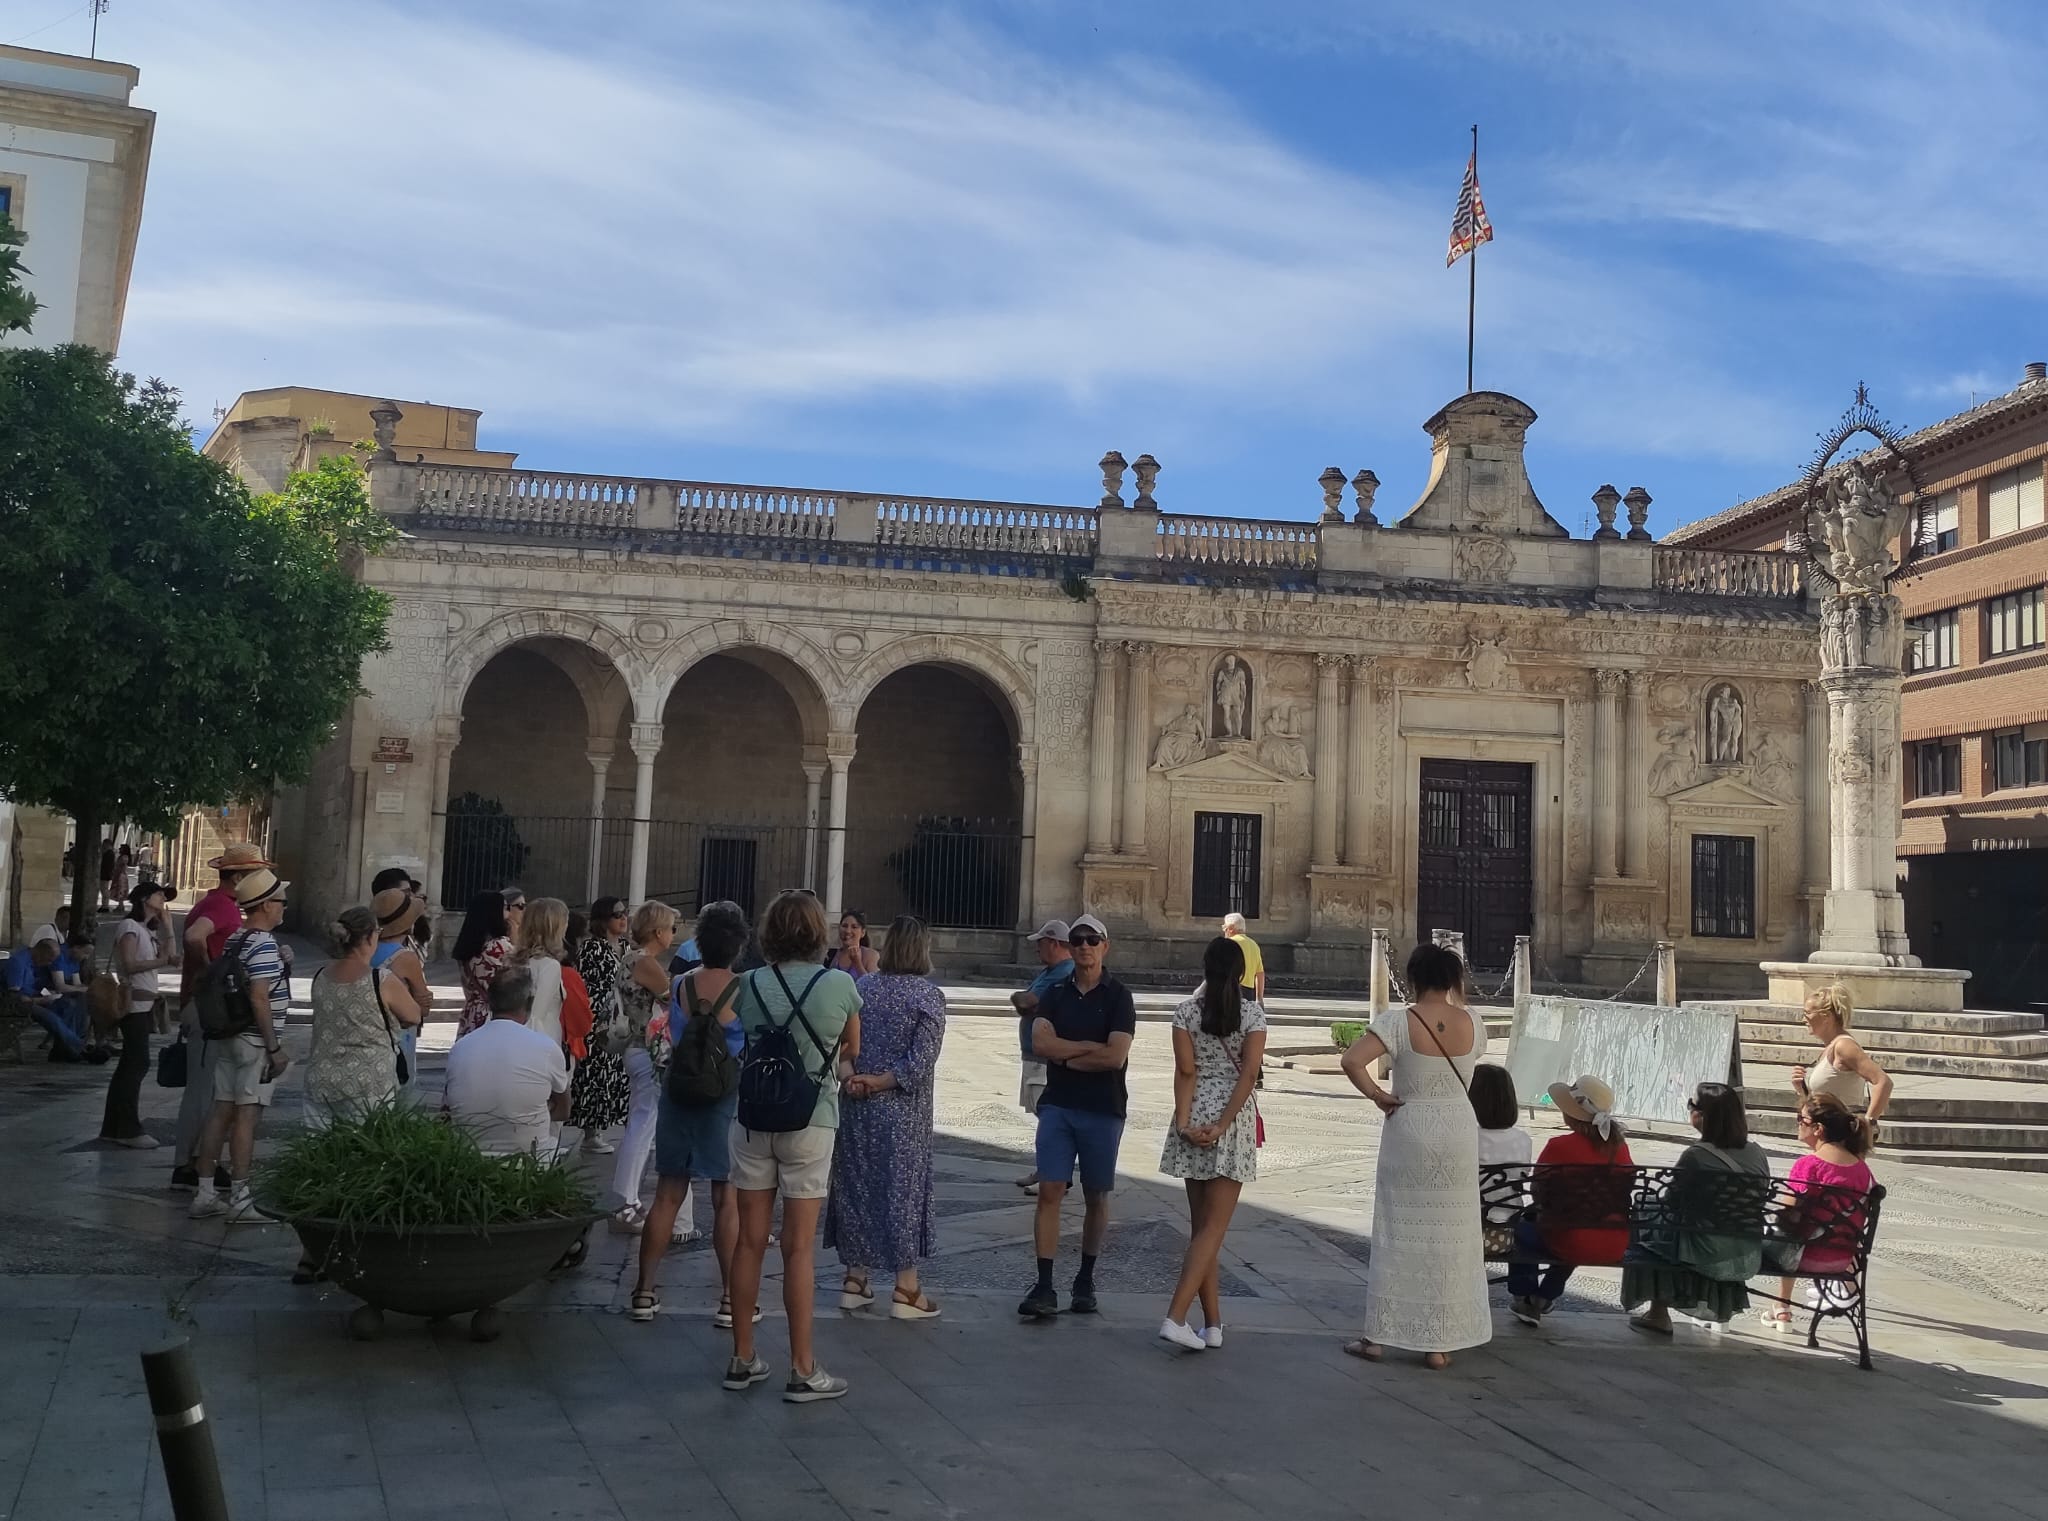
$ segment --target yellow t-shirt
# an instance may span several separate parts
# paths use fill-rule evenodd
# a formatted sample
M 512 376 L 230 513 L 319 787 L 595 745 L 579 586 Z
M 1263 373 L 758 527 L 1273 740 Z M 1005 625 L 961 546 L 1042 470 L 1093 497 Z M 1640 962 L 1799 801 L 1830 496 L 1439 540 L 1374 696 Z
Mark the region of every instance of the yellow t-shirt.
M 1256 994 L 1258 980 L 1263 973 L 1263 957 L 1258 943 L 1245 933 L 1231 937 L 1242 952 L 1244 959 L 1244 970 L 1240 985 L 1247 991 Z

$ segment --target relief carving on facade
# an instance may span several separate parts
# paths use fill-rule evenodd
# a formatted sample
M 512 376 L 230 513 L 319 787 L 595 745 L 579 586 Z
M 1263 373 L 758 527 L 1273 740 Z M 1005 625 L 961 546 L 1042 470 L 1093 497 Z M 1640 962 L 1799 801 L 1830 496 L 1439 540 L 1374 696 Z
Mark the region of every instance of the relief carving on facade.
M 1248 741 L 1254 738 L 1255 718 L 1252 702 L 1252 680 L 1250 670 L 1236 653 L 1224 655 L 1212 681 L 1212 709 L 1210 731 L 1218 741 L 1240 740 Z
M 1660 752 L 1652 763 L 1649 778 L 1649 791 L 1654 795 L 1662 796 L 1692 785 L 1697 775 L 1699 762 L 1694 748 L 1694 725 L 1683 721 L 1672 721 L 1659 725 L 1656 737 Z
M 1155 680 L 1163 690 L 1182 692 L 1192 690 L 1196 683 L 1196 664 L 1192 657 L 1182 652 L 1167 652 L 1160 657 L 1155 667 Z
M 1740 764 L 1744 759 L 1744 740 L 1745 718 L 1742 698 L 1733 685 L 1724 682 L 1710 688 L 1706 697 L 1707 757 L 1709 764 L 1719 766 Z
M 1088 751 L 1081 741 L 1087 730 L 1094 680 L 1093 662 L 1088 645 L 1070 642 L 1048 645 L 1044 652 L 1044 663 L 1038 677 L 1037 738 L 1049 769 L 1065 777 L 1085 777 L 1088 770 Z
M 1796 765 L 1777 732 L 1767 732 L 1760 735 L 1752 749 L 1753 780 L 1758 789 L 1781 799 L 1790 799 L 1794 793 L 1793 779 L 1796 773 Z
M 1197 706 L 1187 703 L 1181 715 L 1171 720 L 1163 727 L 1153 753 L 1152 770 L 1171 771 L 1193 764 L 1208 754 L 1208 740 Z
M 1505 540 L 1490 533 L 1475 533 L 1458 539 L 1454 552 L 1454 574 L 1461 580 L 1488 584 L 1504 582 L 1513 570 L 1514 553 Z
M 1311 775 L 1307 745 L 1301 730 L 1300 710 L 1296 704 L 1284 703 L 1273 706 L 1268 715 L 1266 736 L 1257 749 L 1259 762 L 1277 775 L 1304 780 Z
M 1464 657 L 1467 682 L 1472 689 L 1486 691 L 1510 689 L 1514 686 L 1512 660 L 1508 649 L 1506 635 L 1497 630 L 1475 630 L 1466 642 Z

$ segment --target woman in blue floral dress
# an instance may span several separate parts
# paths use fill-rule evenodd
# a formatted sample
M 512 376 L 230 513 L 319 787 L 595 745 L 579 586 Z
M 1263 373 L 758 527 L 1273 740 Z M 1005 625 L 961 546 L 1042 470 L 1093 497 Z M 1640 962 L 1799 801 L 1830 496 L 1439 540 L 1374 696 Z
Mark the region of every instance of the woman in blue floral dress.
M 840 1307 L 851 1310 L 873 1306 L 872 1272 L 879 1267 L 896 1275 L 890 1315 L 902 1319 L 936 1318 L 940 1308 L 919 1286 L 918 1262 L 933 1252 L 933 1086 L 947 1014 L 943 993 L 930 979 L 930 935 L 920 920 L 902 915 L 891 924 L 877 971 L 860 978 L 862 1038 L 854 1073 L 846 1080 L 824 1228 L 824 1245 L 837 1251 L 845 1268 Z

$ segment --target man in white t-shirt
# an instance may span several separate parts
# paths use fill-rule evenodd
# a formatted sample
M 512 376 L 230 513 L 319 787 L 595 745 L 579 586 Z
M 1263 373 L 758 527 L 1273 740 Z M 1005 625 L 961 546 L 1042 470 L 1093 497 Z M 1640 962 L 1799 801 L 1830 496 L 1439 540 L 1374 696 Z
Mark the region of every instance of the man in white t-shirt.
M 445 1071 L 445 1107 L 452 1119 L 472 1130 L 484 1152 L 500 1156 L 527 1150 L 553 1154 L 552 1121 L 566 1118 L 570 1073 L 560 1045 L 526 1025 L 534 1003 L 533 981 L 525 966 L 511 964 L 498 972 L 489 989 L 492 1018 L 451 1047 Z

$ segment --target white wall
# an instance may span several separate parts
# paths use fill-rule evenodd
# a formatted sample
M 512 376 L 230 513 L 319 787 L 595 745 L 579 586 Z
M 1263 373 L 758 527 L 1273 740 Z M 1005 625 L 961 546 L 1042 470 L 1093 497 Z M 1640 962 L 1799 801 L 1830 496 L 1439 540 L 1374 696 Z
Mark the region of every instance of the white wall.
M 0 341 L 13 346 L 53 346 L 74 340 L 83 252 L 89 165 L 114 161 L 114 144 L 106 138 L 0 123 L 0 176 L 19 176 L 24 183 L 15 188 L 16 225 L 29 236 L 22 259 L 29 272 L 23 283 L 41 304 L 30 333 L 5 335 Z

